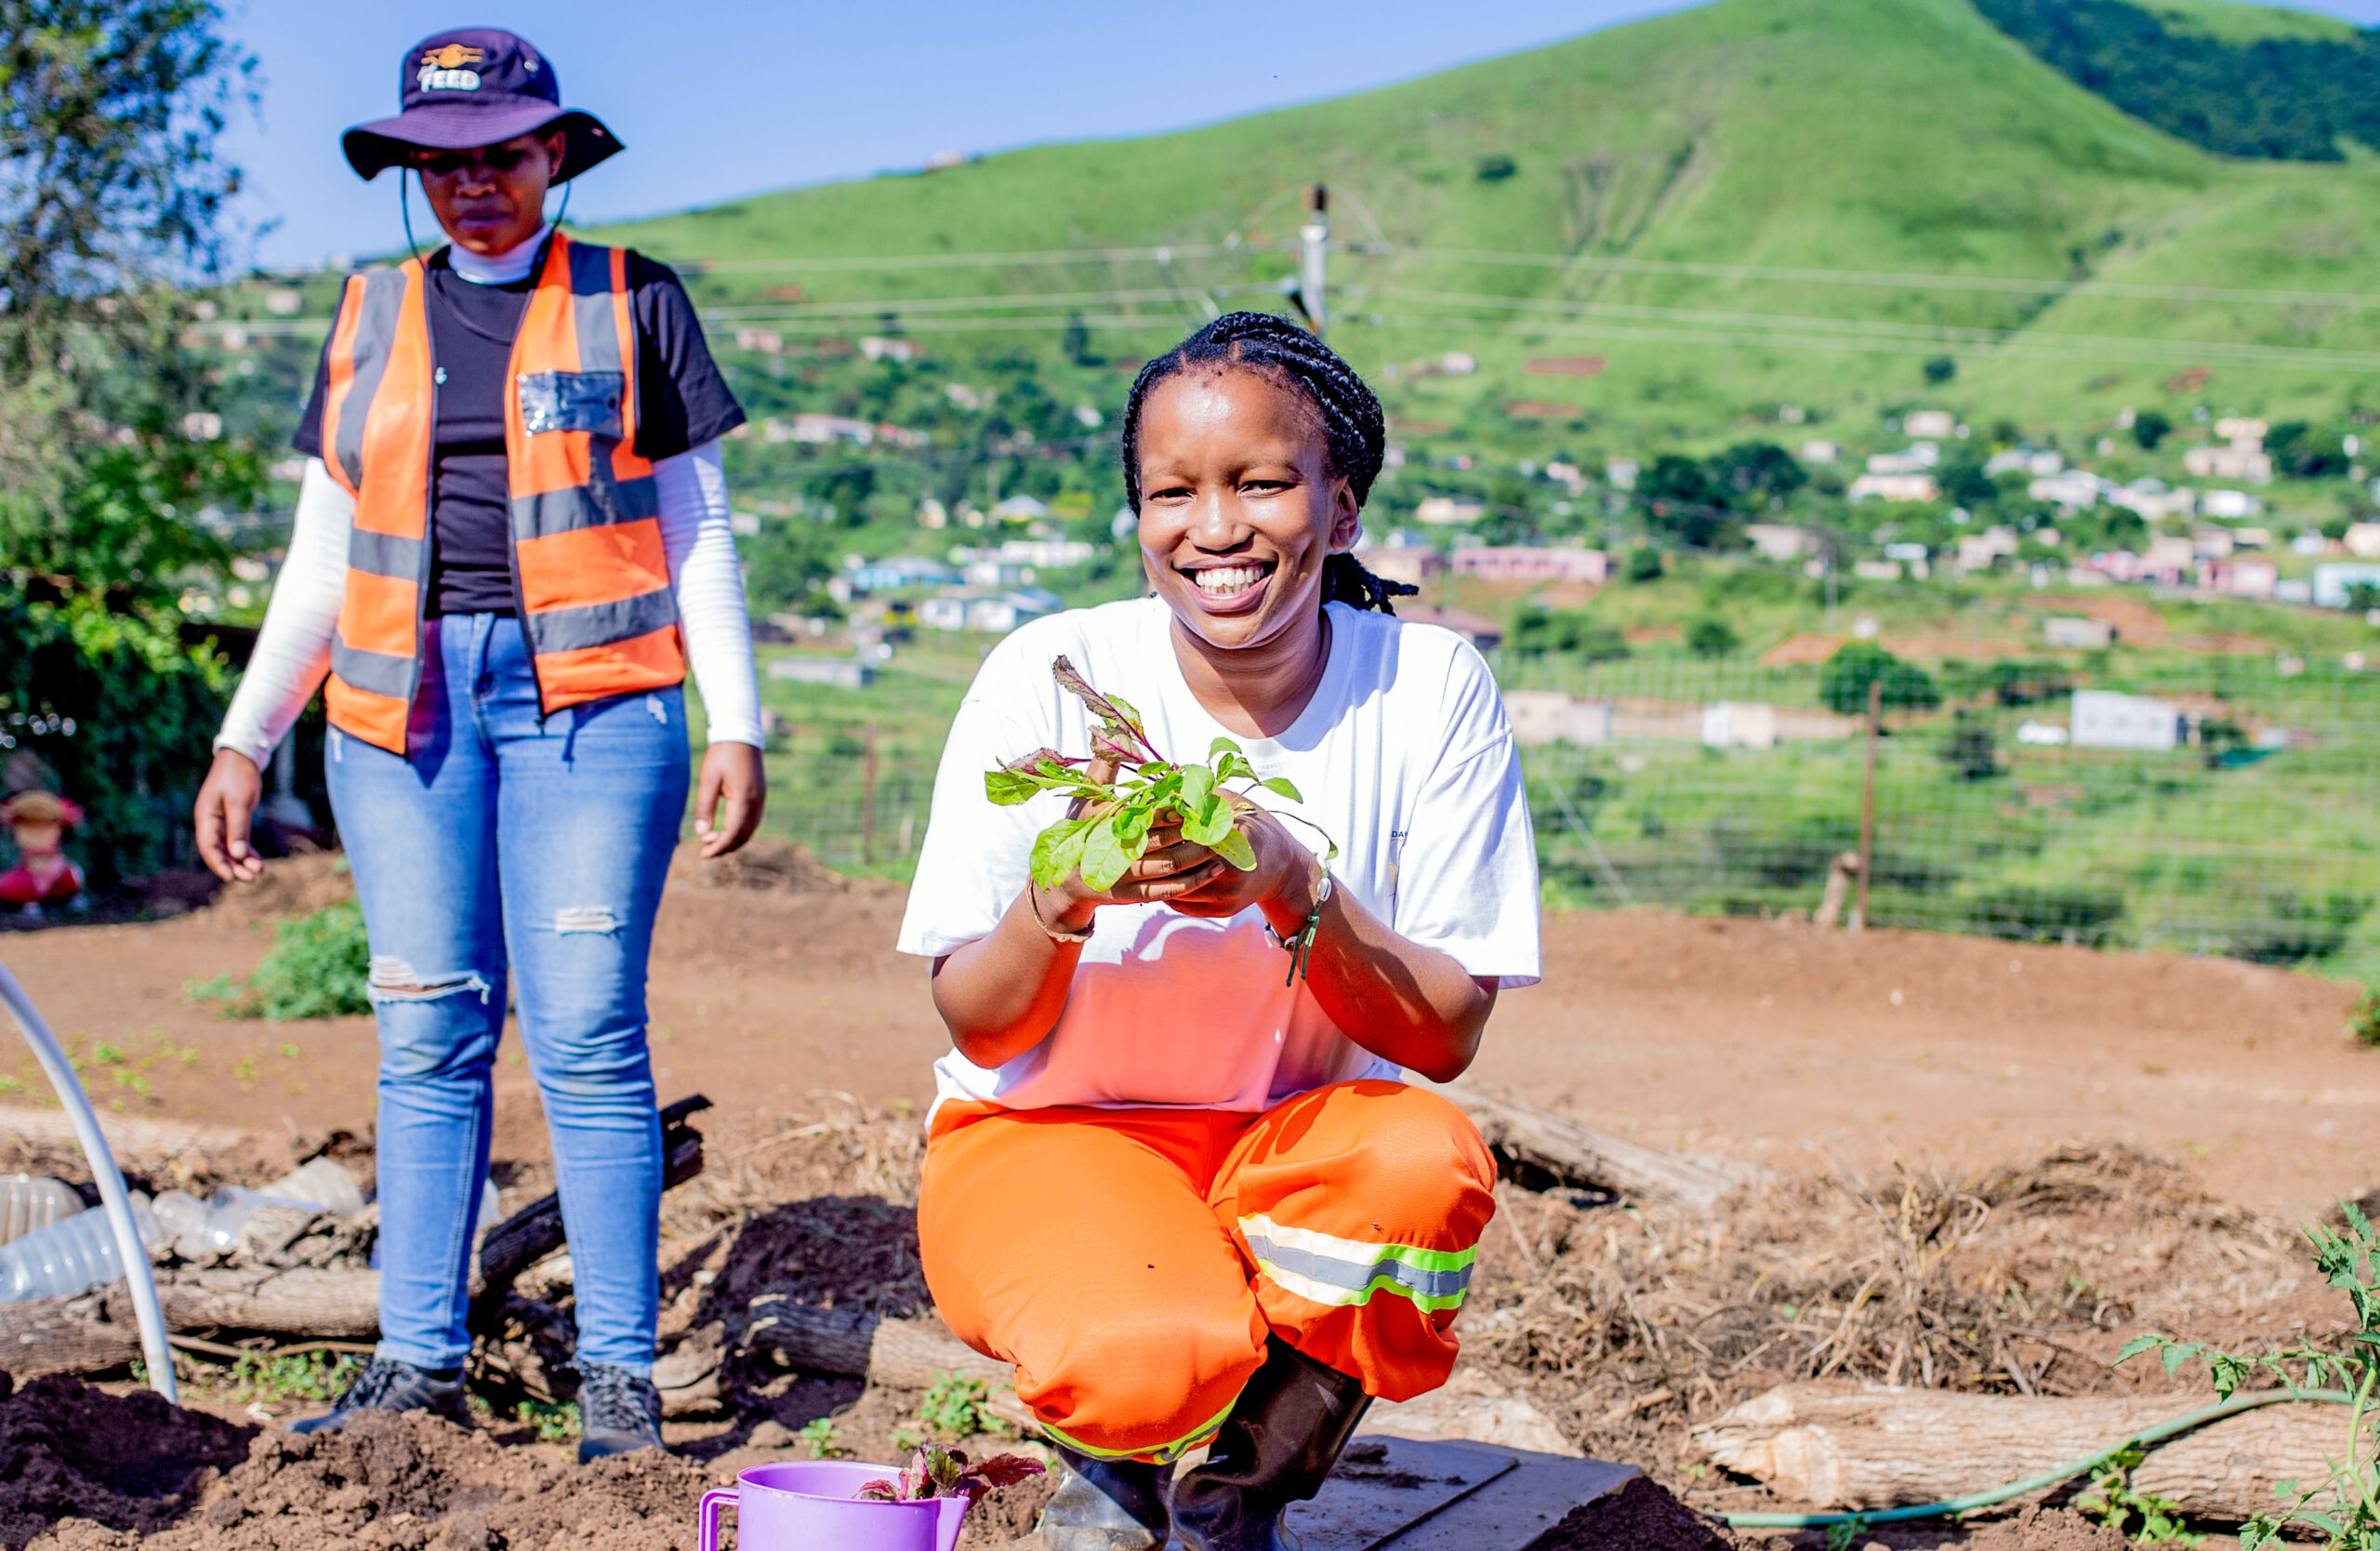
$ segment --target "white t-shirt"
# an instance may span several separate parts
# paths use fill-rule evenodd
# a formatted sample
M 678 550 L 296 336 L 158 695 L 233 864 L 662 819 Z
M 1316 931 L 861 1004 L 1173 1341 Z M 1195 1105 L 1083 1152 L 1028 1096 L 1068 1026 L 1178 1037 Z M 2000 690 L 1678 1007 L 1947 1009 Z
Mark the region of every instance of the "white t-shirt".
M 1329 658 L 1320 684 L 1297 722 L 1274 739 L 1230 734 L 1197 703 L 1179 671 L 1166 603 L 1150 597 L 1052 616 L 1024 625 L 987 656 L 950 730 L 898 946 L 906 953 L 938 958 L 989 934 L 1025 885 L 1033 837 L 1064 814 L 1065 799 L 1050 793 L 1019 806 L 995 806 L 985 794 L 985 773 L 1040 747 L 1086 755 L 1090 724 L 1084 707 L 1052 680 L 1050 663 L 1062 653 L 1102 692 L 1121 696 L 1142 713 L 1152 746 L 1170 759 L 1201 759 L 1218 736 L 1237 741 L 1261 777 L 1287 776 L 1304 801 L 1261 796 L 1266 807 L 1311 821 L 1338 842 L 1334 883 L 1407 938 L 1445 951 L 1474 975 L 1521 988 L 1540 978 L 1540 906 L 1534 842 L 1515 747 L 1495 683 L 1478 654 L 1450 630 L 1329 604 Z M 1329 1081 L 1397 1075 L 1397 1067 L 1345 1038 L 1302 984 L 1288 986 L 1289 956 L 1267 937 L 1258 908 L 1225 920 L 1194 918 L 1151 903 L 1099 908 L 1059 1022 L 1040 1042 L 995 1070 L 977 1067 L 955 1050 L 936 1064 L 938 1097 L 991 1101 L 1007 1107 L 1183 1106 L 1253 1112 Z M 1323 854 L 1326 843 L 1302 823 L 1284 826 Z

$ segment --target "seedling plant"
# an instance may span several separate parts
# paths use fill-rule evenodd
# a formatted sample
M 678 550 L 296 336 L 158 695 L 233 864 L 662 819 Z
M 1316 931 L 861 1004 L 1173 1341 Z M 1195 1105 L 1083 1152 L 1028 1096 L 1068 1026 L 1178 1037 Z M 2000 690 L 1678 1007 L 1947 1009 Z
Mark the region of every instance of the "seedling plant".
M 1001 1454 L 972 1464 L 962 1451 L 929 1442 L 918 1445 L 908 1465 L 893 1478 L 872 1480 L 862 1487 L 856 1496 L 866 1501 L 909 1502 L 964 1496 L 971 1502 L 994 1490 L 1042 1474 L 1045 1468 L 1037 1461 L 1015 1454 Z
M 1260 777 L 1238 745 L 1226 736 L 1212 740 L 1206 762 L 1177 762 L 1161 754 L 1149 740 L 1140 712 L 1127 700 L 1101 693 L 1061 654 L 1051 664 L 1056 682 L 1083 703 L 1093 720 L 1090 757 L 1070 757 L 1043 747 L 985 775 L 986 794 L 996 805 L 1019 805 L 1049 791 L 1074 798 L 1068 815 L 1041 830 L 1029 856 L 1031 878 L 1042 887 L 1055 887 L 1078 869 L 1087 886 L 1102 892 L 1113 887 L 1141 855 L 1149 833 L 1168 818 L 1178 819 L 1183 839 L 1210 849 L 1240 871 L 1254 869 L 1254 848 L 1238 826 L 1250 791 L 1263 789 L 1293 802 L 1302 801 L 1298 789 L 1285 777 Z M 1302 942 L 1290 974 L 1294 979 L 1310 942 Z M 1094 765 L 1114 770 L 1112 780 L 1096 779 Z
M 2348 1397 L 2341 1453 L 2326 1458 L 2327 1475 L 2310 1483 L 2286 1479 L 2277 1484 L 2280 1505 L 2247 1521 L 2239 1531 L 2242 1551 L 2280 1546 L 2284 1531 L 2313 1531 L 2336 1551 L 2380 1551 L 2380 1448 L 2376 1448 L 2372 1412 L 2380 1366 L 2380 1236 L 2355 1203 L 2342 1200 L 2344 1233 L 2319 1223 L 2303 1226 L 2315 1265 L 2330 1285 L 2347 1294 L 2356 1324 L 2337 1352 L 2307 1343 L 2262 1354 L 2239 1354 L 2155 1332 L 2130 1342 L 2118 1356 L 2119 1362 L 2154 1350 L 2171 1374 L 2195 1359 L 2206 1361 L 2218 1397 L 2228 1400 L 2252 1375 L 2266 1373 L 2293 1394 L 2333 1387 Z

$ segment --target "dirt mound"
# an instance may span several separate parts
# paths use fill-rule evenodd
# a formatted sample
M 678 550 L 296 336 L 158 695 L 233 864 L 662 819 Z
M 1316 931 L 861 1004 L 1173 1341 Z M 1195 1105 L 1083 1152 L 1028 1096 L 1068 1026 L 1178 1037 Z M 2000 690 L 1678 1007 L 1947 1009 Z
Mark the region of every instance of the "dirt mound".
M 850 889 L 850 882 L 827 868 L 804 844 L 764 833 L 755 835 L 743 848 L 723 857 L 704 861 L 692 847 L 681 847 L 673 859 L 669 874 L 670 885 L 704 889 L 739 889 L 781 894 L 837 893 Z
M 206 1480 L 245 1460 L 254 1429 L 170 1406 L 151 1393 L 112 1397 L 66 1376 L 44 1378 L 8 1394 L 6 1374 L 0 1376 L 0 1544 L 20 1549 L 61 1519 L 80 1519 L 112 1531 L 152 1532 L 176 1520 L 189 1509 Z
M 316 853 L 293 855 L 267 862 L 263 875 L 254 882 L 224 885 L 216 895 L 210 911 L 213 918 L 237 924 L 249 924 L 312 912 L 355 897 L 346 857 L 338 853 Z
M 2025 1510 L 2014 1519 L 1986 1526 L 1962 1544 L 1961 1551 L 2129 1551 L 2131 1544 L 2121 1532 L 2096 1524 L 2071 1510 L 2033 1507 Z
M 1530 1544 L 1527 1551 L 1731 1551 L 1740 1543 L 1685 1505 L 1647 1477 L 1636 1476 L 1615 1492 L 1576 1508 Z
M 399 1551 L 491 1551 L 548 1546 L 561 1537 L 612 1551 L 666 1551 L 691 1542 L 698 1499 L 711 1482 L 700 1465 L 651 1452 L 617 1457 L 584 1468 L 522 1451 L 502 1449 L 487 1435 L 415 1413 L 365 1416 L 337 1434 L 307 1438 L 276 1433 L 258 1438 L 245 1461 L 212 1487 L 192 1520 L 141 1543 L 150 1551 L 314 1551 L 362 1544 Z M 76 1544 L 60 1535 L 59 1551 Z

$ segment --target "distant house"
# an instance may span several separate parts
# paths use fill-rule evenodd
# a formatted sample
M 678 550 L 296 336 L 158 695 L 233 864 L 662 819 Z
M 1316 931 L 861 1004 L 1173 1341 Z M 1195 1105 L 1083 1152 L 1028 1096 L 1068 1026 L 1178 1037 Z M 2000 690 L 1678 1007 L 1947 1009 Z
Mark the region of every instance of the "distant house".
M 1750 524 L 1744 529 L 1745 537 L 1756 553 L 1772 561 L 1790 562 L 1814 550 L 1818 545 L 1815 537 L 1805 530 L 1786 524 Z
M 993 507 L 990 513 L 993 517 L 1006 521 L 1022 522 L 1036 520 L 1048 516 L 1049 509 L 1045 503 L 1028 495 L 1018 495 L 1005 498 Z
M 1999 558 L 2015 558 L 2019 547 L 2018 535 L 2013 527 L 1996 525 L 1978 535 L 1961 536 L 1957 542 L 1957 563 L 1960 569 L 1968 571 L 1990 569 Z
M 1902 452 L 1871 454 L 1866 460 L 1867 472 L 1885 476 L 1916 474 L 1938 466 L 1940 459 L 1938 444 L 1920 440 Z
M 1814 439 L 1804 442 L 1799 450 L 1799 457 L 1803 461 L 1816 463 L 1833 463 L 1841 457 L 1838 444 L 1830 440 Z
M 1504 691 L 1502 697 L 1516 744 L 1527 746 L 1566 743 L 1580 746 L 1600 746 L 1610 741 L 1613 706 L 1609 699 L 1580 697 L 1552 691 Z
M 2053 616 L 2043 620 L 2043 638 L 2048 645 L 2056 648 L 2091 650 L 2104 649 L 2113 645 L 2118 636 L 2117 628 L 2109 621 L 2078 616 Z
M 1497 546 L 1455 549 L 1451 556 L 1451 567 L 1457 575 L 1499 581 L 1552 582 L 1575 581 L 1600 584 L 1609 577 L 1609 558 L 1604 551 L 1563 547 Z
M 1920 410 L 1910 413 L 1902 418 L 1902 431 L 1912 438 L 1950 439 L 1957 434 L 1958 423 L 1955 416 L 1949 411 L 1937 410 Z
M 2070 719 L 2070 739 L 2073 747 L 2145 751 L 2171 750 L 2185 741 L 2186 736 L 2183 714 L 2173 705 L 2148 697 L 2099 690 L 2075 690 Z
M 2261 420 L 2228 418 L 2216 422 L 2215 434 L 2225 440 L 2227 445 L 2189 447 L 2184 454 L 2185 468 L 2195 477 L 2241 480 L 2256 484 L 2269 483 L 2272 476 L 2271 457 L 2261 446 L 2268 427 Z
M 1434 525 L 1465 524 L 1486 514 L 1483 503 L 1440 496 L 1425 497 L 1417 506 L 1415 515 L 1416 521 Z
M 2380 522 L 2360 522 L 2349 525 L 2343 536 L 2342 542 L 2347 553 L 2362 559 L 2380 559 Z
M 949 631 L 971 630 L 1004 635 L 1029 620 L 1064 609 L 1064 599 L 1038 586 L 1004 590 L 979 588 L 952 588 L 938 595 L 920 601 L 917 607 L 918 621 L 928 628 Z
M 859 341 L 860 351 L 869 361 L 906 364 L 914 361 L 920 354 L 918 346 L 911 340 L 879 337 L 864 337 Z
M 1380 546 L 1361 551 L 1356 557 L 1367 569 L 1383 578 L 1417 586 L 1447 572 L 1448 564 L 1446 555 L 1435 548 L 1424 545 Z
M 874 666 L 855 659 L 790 655 L 774 658 L 768 666 L 768 675 L 772 680 L 852 689 L 866 688 L 874 682 Z
M 2311 580 L 2310 601 L 2318 606 L 2338 609 L 2347 608 L 2349 599 L 2348 588 L 2356 586 L 2380 586 L 2380 563 L 2330 563 L 2316 565 Z
M 2219 519 L 2241 519 L 2260 516 L 2264 509 L 2260 499 L 2242 491 L 2217 489 L 2203 492 L 2197 499 L 2198 514 Z
M 1072 539 L 1006 539 L 999 546 L 999 557 L 1003 562 L 1047 569 L 1063 569 L 1085 563 L 1092 558 L 1095 548 L 1087 541 Z
M 1854 480 L 1847 493 L 1852 501 L 1872 498 L 1892 502 L 1929 502 L 1940 499 L 1941 492 L 1937 480 L 1931 473 L 1866 473 Z
M 2191 539 L 2177 536 L 2162 535 L 2152 537 L 2140 560 L 2140 574 L 2170 580 L 2193 572 L 2196 554 Z
M 1855 563 L 1853 567 L 1854 575 L 1861 579 L 1883 581 L 1897 581 L 1903 577 L 1903 566 L 1899 562 L 1892 560 L 1862 560 Z
M 923 556 L 895 556 L 846 566 L 841 578 L 854 592 L 868 593 L 890 591 L 906 587 L 947 584 L 957 578 L 958 573 L 946 563 Z
M 1498 622 L 1464 610 L 1432 604 L 1400 602 L 1396 609 L 1396 617 L 1405 622 L 1440 626 L 1464 637 L 1475 649 L 1484 652 L 1494 650 L 1502 641 L 1502 628 Z
M 1764 749 L 1775 747 L 1778 734 L 1777 709 L 1772 704 L 1715 701 L 1702 707 L 1701 742 L 1708 748 L 1739 747 Z
M 2217 590 L 2235 596 L 2262 599 L 2272 598 L 2279 581 L 2279 566 L 2270 560 L 2235 557 L 2217 568 L 2215 580 Z

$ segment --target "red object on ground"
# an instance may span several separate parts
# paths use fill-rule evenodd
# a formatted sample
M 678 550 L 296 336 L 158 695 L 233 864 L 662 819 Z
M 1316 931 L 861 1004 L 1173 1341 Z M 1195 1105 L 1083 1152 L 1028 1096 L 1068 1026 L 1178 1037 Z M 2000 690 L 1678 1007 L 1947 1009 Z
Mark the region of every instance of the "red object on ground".
M 0 901 L 18 907 L 34 904 L 65 902 L 81 892 L 85 884 L 84 874 L 75 864 L 62 856 L 57 858 L 59 866 L 46 877 L 37 876 L 33 869 L 22 862 L 0 873 Z

